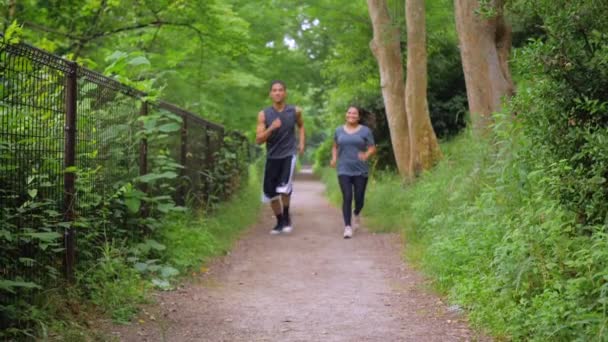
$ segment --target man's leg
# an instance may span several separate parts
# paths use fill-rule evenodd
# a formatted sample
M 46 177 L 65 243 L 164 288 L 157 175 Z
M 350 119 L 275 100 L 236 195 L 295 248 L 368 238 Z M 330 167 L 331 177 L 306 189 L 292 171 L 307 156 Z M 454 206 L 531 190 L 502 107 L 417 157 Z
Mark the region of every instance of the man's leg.
M 282 215 L 283 213 L 282 196 L 277 196 L 275 199 L 271 200 L 270 205 L 275 215 L 275 216 Z
M 282 203 L 282 213 L 285 220 L 287 226 L 291 226 L 291 222 L 289 210 L 291 194 L 287 195 L 285 194 L 281 194 L 280 198 Z
M 295 170 L 296 160 L 296 156 L 285 158 L 282 164 L 282 170 L 280 180 L 281 186 L 277 190 L 281 195 L 282 209 L 282 213 L 284 221 L 284 232 L 288 233 L 292 231 L 293 228 L 289 211 L 290 207 L 290 200 L 293 189 L 293 178 Z
M 271 234 L 277 234 L 281 232 L 283 228 L 283 210 L 280 198 L 280 195 L 276 191 L 277 186 L 278 182 L 278 178 L 277 173 L 281 170 L 277 168 L 276 161 L 271 159 L 268 159 L 265 166 L 263 188 L 264 194 L 266 198 L 270 200 L 270 205 L 276 217 L 277 223 L 273 229 L 271 230 Z

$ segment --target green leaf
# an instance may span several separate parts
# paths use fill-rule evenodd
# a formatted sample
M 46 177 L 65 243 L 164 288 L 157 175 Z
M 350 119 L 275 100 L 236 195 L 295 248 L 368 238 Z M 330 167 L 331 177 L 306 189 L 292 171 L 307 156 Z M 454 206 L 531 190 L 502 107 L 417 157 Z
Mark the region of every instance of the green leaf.
M 596 184 L 602 184 L 606 182 L 606 179 L 604 177 L 598 176 L 596 176 L 590 179 L 590 181 L 591 183 Z
M 176 132 L 176 131 L 180 130 L 181 126 L 180 124 L 176 123 L 166 123 L 168 124 L 164 124 L 158 127 L 159 131 L 163 132 L 164 133 Z
M 141 201 L 139 198 L 135 197 L 129 197 L 125 198 L 125 204 L 130 213 L 137 213 L 139 210 L 141 206 Z
M 136 263 L 135 263 L 133 267 L 139 272 L 141 273 L 145 273 L 147 271 L 148 267 L 148 265 L 146 263 L 138 262 Z
M 144 121 L 144 128 L 147 130 L 151 130 L 155 128 L 157 124 L 157 119 L 153 118 L 146 118 L 142 121 Z
M 151 64 L 149 60 L 145 57 L 143 56 L 139 56 L 132 59 L 128 62 L 128 64 L 133 66 L 146 65 L 150 66 Z
M 35 260 L 30 258 L 29 258 L 22 257 L 18 258 L 19 262 L 23 264 L 28 267 L 29 267 L 33 266 L 36 262 Z
M 163 266 L 160 273 L 163 278 L 168 278 L 173 277 L 179 274 L 179 271 L 176 269 L 170 266 Z
M 28 192 L 29 196 L 33 199 L 35 198 L 38 192 L 38 190 L 36 189 L 32 189 L 28 190 Z
M 22 34 L 22 28 L 19 24 L 18 26 L 17 20 L 14 20 L 6 30 L 4 33 L 4 41 L 9 44 L 18 44 L 20 41 L 20 37 Z
M 28 233 L 25 233 L 25 235 L 45 242 L 56 242 L 61 236 L 59 233 L 55 232 L 32 232 Z
M 175 205 L 172 203 L 162 203 L 157 205 L 157 209 L 161 212 L 163 213 L 167 213 L 175 208 Z
M 128 54 L 122 51 L 114 51 L 112 54 L 107 57 L 106 56 L 106 61 L 110 62 L 111 61 L 115 61 L 119 59 L 123 59 L 127 57 L 128 55 Z
M 173 179 L 177 177 L 177 173 L 176 173 L 172 171 L 168 171 L 160 174 L 156 173 L 153 173 L 147 174 L 138 178 L 141 182 L 147 183 L 155 181 L 159 179 Z
M 167 280 L 159 279 L 154 278 L 156 279 L 152 279 L 152 284 L 158 288 L 164 290 L 168 290 L 172 289 L 171 285 Z
M 41 287 L 35 283 L 34 282 L 16 281 L 1 279 L 0 280 L 0 290 L 2 290 L 7 291 L 11 293 L 15 293 L 14 289 L 18 288 L 33 289 L 41 289 Z
M 159 265 L 149 265 L 148 268 L 151 272 L 155 272 L 160 270 L 162 267 Z
M 154 240 L 150 239 L 148 240 L 146 240 L 145 245 L 152 249 L 160 251 L 162 251 L 166 249 L 166 246 Z

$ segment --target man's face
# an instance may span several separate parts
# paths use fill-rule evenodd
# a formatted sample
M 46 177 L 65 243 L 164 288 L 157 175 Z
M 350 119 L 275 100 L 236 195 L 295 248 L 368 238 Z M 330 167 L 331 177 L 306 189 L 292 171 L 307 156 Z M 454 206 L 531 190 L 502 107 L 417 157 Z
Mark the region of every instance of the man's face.
M 273 85 L 270 91 L 270 96 L 273 102 L 276 103 L 282 103 L 284 100 L 286 96 L 286 90 L 281 84 L 277 83 Z

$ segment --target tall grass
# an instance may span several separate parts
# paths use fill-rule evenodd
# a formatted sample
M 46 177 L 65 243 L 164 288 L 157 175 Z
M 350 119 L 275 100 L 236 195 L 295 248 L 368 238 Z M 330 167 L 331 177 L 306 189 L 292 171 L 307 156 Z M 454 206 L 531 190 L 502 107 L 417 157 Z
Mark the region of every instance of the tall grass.
M 254 223 L 258 215 L 261 203 L 260 199 L 261 187 L 258 167 L 250 167 L 248 184 L 230 201 L 220 204 L 217 210 L 208 215 L 202 214 L 190 216 L 176 216 L 168 220 L 165 227 L 160 232 L 159 240 L 167 247 L 163 257 L 167 262 L 175 266 L 182 272 L 193 270 L 201 266 L 213 257 L 224 254 L 231 249 L 232 244 L 244 229 Z

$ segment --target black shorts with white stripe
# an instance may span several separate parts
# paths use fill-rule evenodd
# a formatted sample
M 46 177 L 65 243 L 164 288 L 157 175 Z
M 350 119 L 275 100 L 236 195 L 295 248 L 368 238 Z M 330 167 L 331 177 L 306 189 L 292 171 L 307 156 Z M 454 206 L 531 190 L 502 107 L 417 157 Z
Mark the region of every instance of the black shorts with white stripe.
M 289 157 L 277 159 L 267 159 L 266 162 L 264 174 L 263 190 L 264 196 L 264 201 L 272 200 L 281 194 L 291 195 L 293 189 L 292 187 L 293 177 L 296 161 L 296 156 L 289 156 Z

